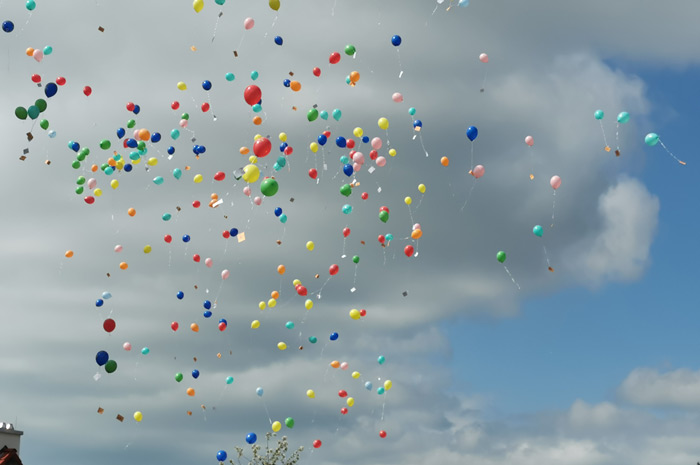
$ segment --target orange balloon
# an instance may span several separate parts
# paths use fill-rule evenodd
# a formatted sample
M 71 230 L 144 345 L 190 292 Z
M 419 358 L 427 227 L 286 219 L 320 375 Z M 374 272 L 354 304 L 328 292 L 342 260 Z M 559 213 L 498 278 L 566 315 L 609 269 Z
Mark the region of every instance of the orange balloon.
M 241 153 L 239 154 L 245 155 L 249 153 L 249 148 L 245 147 L 241 147 L 239 151 Z
M 108 165 L 112 167 L 116 167 L 116 160 L 115 162 L 114 158 L 109 158 L 107 161 Z
M 278 273 L 281 275 L 283 275 L 285 273 L 286 269 L 286 267 L 282 264 L 280 264 L 277 268 Z
M 271 292 L 271 297 L 274 299 L 278 299 L 279 297 L 279 292 L 275 290 Z
M 199 327 L 197 323 L 192 323 L 191 326 L 190 325 L 192 331 L 197 332 L 199 331 Z
M 301 83 L 297 81 L 292 81 L 290 84 L 290 88 L 295 92 L 297 92 L 301 90 Z
M 330 365 L 334 368 L 339 368 L 340 366 L 340 362 L 336 360 L 334 361 L 332 361 Z
M 26 49 L 26 55 L 31 57 L 32 55 L 33 57 L 34 49 L 30 47 Z
M 133 208 L 129 208 L 127 212 L 129 216 L 135 216 L 136 212 L 134 208 L 132 207 Z
M 418 239 L 422 237 L 422 230 L 418 229 L 412 231 L 411 236 L 414 239 Z
M 440 161 L 442 165 L 443 166 L 447 167 L 449 164 L 449 159 L 445 156 L 443 156 Z
M 93 172 L 97 172 L 98 168 L 99 169 L 97 165 L 95 164 L 94 163 L 91 167 L 91 171 Z
M 211 197 L 212 200 L 218 200 L 218 194 L 214 193 L 212 193 L 210 197 Z
M 148 141 L 150 138 L 150 132 L 146 129 L 140 129 L 138 133 L 139 138 L 143 141 Z
M 195 395 L 195 391 L 194 389 L 190 387 L 190 388 L 186 389 L 188 390 L 186 391 L 188 396 L 193 396 Z
M 255 116 L 253 119 L 253 123 L 256 125 L 260 125 L 262 122 L 262 118 L 259 116 Z
M 349 75 L 351 82 L 355 83 L 359 81 L 360 77 L 360 76 L 359 72 L 355 71 L 351 71 L 350 76 Z
M 65 253 L 65 257 L 68 258 L 69 258 L 73 257 L 74 253 L 72 250 L 67 250 Z
M 128 268 L 128 264 L 126 262 L 122 262 L 119 264 L 119 268 L 122 270 L 126 270 Z

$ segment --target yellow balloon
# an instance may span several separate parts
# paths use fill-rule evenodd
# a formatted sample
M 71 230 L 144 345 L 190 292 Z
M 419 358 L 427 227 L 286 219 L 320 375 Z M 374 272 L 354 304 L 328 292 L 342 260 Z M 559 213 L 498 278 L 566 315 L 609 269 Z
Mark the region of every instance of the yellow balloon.
M 259 320 L 255 320 L 251 322 L 251 329 L 258 329 L 260 326 L 260 322 Z
M 419 192 L 424 193 L 425 193 L 426 189 L 426 186 L 423 184 L 419 184 L 418 187 Z
M 299 279 L 294 279 L 293 281 L 293 285 L 296 286 L 302 283 L 301 282 Z
M 311 251 L 314 250 L 315 245 L 313 241 L 308 241 L 306 244 L 306 246 L 307 250 Z
M 133 416 L 136 422 L 141 422 L 143 418 L 142 412 L 138 411 L 136 412 L 135 412 Z
M 306 395 L 310 398 L 315 398 L 315 393 L 312 389 L 308 389 L 310 390 L 307 390 Z
M 258 160 L 258 157 L 255 155 L 250 155 L 249 158 L 249 163 L 253 164 L 257 164 Z
M 194 0 L 193 2 L 193 6 L 194 10 L 198 13 L 202 10 L 204 5 L 204 1 L 202 0 Z
M 278 11 L 280 7 L 280 1 L 278 0 L 269 0 L 269 4 L 270 8 L 274 10 L 274 11 Z
M 281 350 L 286 350 L 287 347 L 286 343 L 282 342 L 279 342 L 277 345 L 278 349 Z
M 139 164 L 142 160 L 141 158 L 137 158 L 137 159 L 131 161 L 132 164 L 135 165 Z
M 258 306 L 260 310 L 264 310 L 266 307 L 266 303 L 264 301 L 260 301 Z
M 278 421 L 276 421 L 272 423 L 271 427 L 274 433 L 280 431 L 281 427 L 281 423 Z
M 143 250 L 146 254 L 150 253 L 152 251 L 152 247 L 150 245 L 146 245 Z
M 244 166 L 243 180 L 249 183 L 253 183 L 258 180 L 260 173 L 259 169 L 256 165 L 251 164 Z
M 356 127 L 353 131 L 354 136 L 359 138 L 363 136 L 363 129 L 359 127 Z
M 393 147 L 392 149 L 390 149 L 388 153 L 389 153 L 389 155 L 393 157 L 396 156 L 397 152 Z
M 352 397 L 348 397 L 346 401 L 347 405 L 350 407 L 352 407 L 354 404 L 354 398 Z
M 287 139 L 287 134 L 283 132 L 282 131 L 279 135 L 279 139 L 281 142 L 285 142 Z
M 386 380 L 384 383 L 384 389 L 388 391 L 389 390 L 392 388 L 392 384 L 391 380 Z
M 356 309 L 351 309 L 349 313 L 350 317 L 355 320 L 359 320 L 361 316 L 359 311 Z
M 187 89 L 187 85 L 183 82 L 181 81 L 177 83 L 177 88 L 182 91 L 186 90 Z
M 406 196 L 408 197 L 405 197 L 404 202 L 407 204 L 405 205 L 410 205 L 412 202 L 412 198 L 410 196 Z
M 155 166 L 158 164 L 158 160 L 156 157 L 152 157 L 148 159 L 147 164 L 150 166 Z
M 308 311 L 309 310 L 313 307 L 313 301 L 309 299 L 308 298 L 305 302 L 305 307 Z
M 267 305 L 269 306 L 267 307 L 273 308 L 275 307 L 277 302 L 276 299 L 272 298 L 270 300 L 269 298 Z
M 119 186 L 119 181 L 117 179 L 113 179 L 110 181 L 110 185 L 113 189 L 117 189 Z
M 260 134 L 256 134 L 254 137 L 254 141 L 256 141 L 261 138 L 264 137 Z
M 362 375 L 359 372 L 355 371 L 351 374 L 352 378 L 357 379 Z
M 387 118 L 383 117 L 378 120 L 378 125 L 380 129 L 387 130 L 389 126 L 389 122 Z
M 124 168 L 125 164 L 124 160 L 122 159 L 120 159 L 116 161 L 116 165 L 117 169 L 121 170 Z
M 102 194 L 102 190 L 100 188 L 96 188 L 94 191 L 95 198 L 96 197 L 100 197 Z
M 203 180 L 203 176 L 200 174 L 198 174 L 193 177 L 194 183 L 201 183 Z
M 312 152 L 315 153 L 318 151 L 319 147 L 318 143 L 314 142 L 312 142 L 309 147 Z

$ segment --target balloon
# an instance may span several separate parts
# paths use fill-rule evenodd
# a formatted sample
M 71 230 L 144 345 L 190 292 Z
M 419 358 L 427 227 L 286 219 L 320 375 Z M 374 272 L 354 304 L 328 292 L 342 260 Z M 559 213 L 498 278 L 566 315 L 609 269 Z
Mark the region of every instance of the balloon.
M 198 13 L 203 9 L 204 5 L 204 1 L 202 0 L 194 0 L 193 3 L 193 9 Z
M 469 140 L 473 142 L 477 137 L 478 135 L 478 131 L 476 127 L 475 126 L 471 126 L 467 129 L 466 134 Z
M 175 379 L 177 382 L 181 382 L 183 378 L 183 374 L 181 373 L 176 373 L 175 375 Z
M 313 447 L 315 448 L 319 448 L 323 445 L 322 444 L 321 440 L 317 439 L 313 441 Z
M 392 94 L 392 100 L 397 103 L 403 102 L 403 97 L 401 93 L 395 92 L 397 93 Z
M 116 327 L 116 324 L 114 320 L 110 318 L 107 318 L 103 323 L 103 328 L 106 332 L 110 333 L 114 331 Z
M 382 355 L 380 355 L 377 360 L 380 365 L 384 364 L 386 360 L 384 356 Z M 371 389 L 371 388 L 372 387 L 368 388 Z
M 13 31 L 14 29 L 14 23 L 11 21 L 4 21 L 2 24 L 2 28 L 4 32 L 9 33 Z
M 594 116 L 596 120 L 602 120 L 604 116 L 604 112 L 601 110 L 597 110 L 594 112 Z
M 543 233 L 543 229 L 541 225 L 537 225 L 533 227 L 533 234 L 539 237 L 542 237 Z
M 555 175 L 550 180 L 550 184 L 552 188 L 556 190 L 557 189 L 560 187 L 561 183 L 561 179 L 559 176 Z
M 352 211 L 352 206 L 348 204 L 344 204 L 342 208 L 342 212 L 345 214 L 350 214 Z
M 15 109 L 15 114 L 18 119 L 24 120 L 27 118 L 28 114 L 27 109 L 24 109 L 26 108 L 20 106 Z
M 387 130 L 389 126 L 389 121 L 384 117 L 383 117 L 378 120 L 378 124 L 379 128 L 383 130 Z
M 228 279 L 230 275 L 230 271 L 227 269 L 226 269 L 221 272 L 221 276 L 222 280 L 224 280 Z
M 379 436 L 382 438 L 386 438 L 387 434 L 386 431 L 382 430 L 379 432 Z
M 260 188 L 262 194 L 268 197 L 274 196 L 278 192 L 279 186 L 277 182 L 274 178 L 270 177 L 266 177 L 262 182 Z
M 187 389 L 186 392 L 188 396 L 194 396 L 195 394 L 195 390 L 191 387 Z
M 279 45 L 279 46 L 283 45 L 283 38 L 280 36 L 276 36 L 274 39 L 275 44 Z
M 247 30 L 249 30 L 253 28 L 255 24 L 255 22 L 253 18 L 252 18 L 249 17 L 244 20 L 244 28 Z
M 293 418 L 289 417 L 285 419 L 285 424 L 289 429 L 293 428 L 295 423 Z
M 44 54 L 42 50 L 41 50 L 38 49 L 34 50 L 32 55 L 34 59 L 38 62 L 40 62 L 43 60 L 44 56 Z
M 385 211 L 380 211 L 379 214 L 379 219 L 384 223 L 386 223 L 388 221 L 389 217 L 389 213 Z
M 132 347 L 130 343 L 129 342 L 125 342 L 123 345 L 123 349 L 126 351 L 130 351 Z
M 506 258 L 506 253 L 503 251 L 499 251 L 497 254 L 497 258 L 498 262 L 503 263 L 505 262 Z
M 483 176 L 485 169 L 482 165 L 478 165 L 474 167 L 474 168 L 471 172 L 473 176 L 477 179 Z
M 401 44 L 402 40 L 402 39 L 399 35 L 395 35 L 391 37 L 391 43 L 396 47 L 397 47 Z
M 47 83 L 44 89 L 44 92 L 47 98 L 50 98 L 57 94 L 58 87 L 56 84 L 51 82 L 52 83 Z
M 226 379 L 226 384 L 229 385 L 233 383 L 234 379 L 232 376 L 228 376 Z
M 525 143 L 529 146 L 533 146 L 534 144 L 534 139 L 532 136 L 528 135 L 525 139 Z
M 106 364 L 109 360 L 109 356 L 107 352 L 102 350 L 97 353 L 96 358 L 96 362 L 98 366 L 102 366 Z
M 217 461 L 222 462 L 223 462 L 227 459 L 227 455 L 226 451 L 222 450 L 221 450 L 217 452 L 216 457 Z
M 479 60 L 483 63 L 488 63 L 489 59 L 488 55 L 485 53 L 481 53 L 479 56 Z
M 652 146 L 656 145 L 659 141 L 659 136 L 655 133 L 650 133 L 645 136 L 645 142 L 648 146 Z
M 32 105 L 27 108 L 27 113 L 29 117 L 33 120 L 37 118 L 40 114 L 40 110 L 36 105 Z
M 105 371 L 108 373 L 113 373 L 117 368 L 117 362 L 113 360 L 110 360 L 106 362 L 105 367 Z
M 337 274 L 339 270 L 339 266 L 336 264 L 334 264 L 329 267 L 329 273 L 332 277 L 333 276 Z
M 340 109 L 335 109 L 332 111 L 332 115 L 335 120 L 338 121 L 341 119 L 342 113 Z
M 143 416 L 142 412 L 138 411 L 134 413 L 133 417 L 135 421 L 140 422 L 142 421 L 143 417 Z
M 273 431 L 274 432 L 278 432 L 281 428 L 281 423 L 278 421 L 276 421 L 272 423 L 271 427 Z
M 408 257 L 412 256 L 414 253 L 414 247 L 411 245 L 406 245 L 404 249 L 404 254 Z
M 332 52 L 330 56 L 329 57 L 329 63 L 333 64 L 337 64 L 340 60 L 341 57 L 340 53 L 336 52 Z
M 308 389 L 306 393 L 307 397 L 312 398 L 316 397 L 315 396 L 315 392 L 311 389 Z
M 622 112 L 618 114 L 617 118 L 617 122 L 621 124 L 627 123 L 629 121 L 630 117 L 629 113 L 627 112 Z
M 469 4 L 469 0 L 459 0 L 458 5 L 458 6 L 463 7 L 467 7 Z
M 259 177 L 260 171 L 257 166 L 253 164 L 248 164 L 244 168 L 243 180 L 249 183 L 254 183 Z
M 249 85 L 244 91 L 244 98 L 247 103 L 252 106 L 259 102 L 261 100 L 262 94 L 261 90 L 258 86 L 254 85 Z
M 146 354 L 150 353 L 150 349 L 148 347 L 144 347 L 141 352 L 144 355 L 148 355 Z
M 262 397 L 264 393 L 264 391 L 262 387 L 258 387 L 257 389 L 256 387 L 256 394 L 260 397 Z
M 317 119 L 319 114 L 318 110 L 315 108 L 311 108 L 307 113 L 307 119 L 310 123 L 311 122 Z

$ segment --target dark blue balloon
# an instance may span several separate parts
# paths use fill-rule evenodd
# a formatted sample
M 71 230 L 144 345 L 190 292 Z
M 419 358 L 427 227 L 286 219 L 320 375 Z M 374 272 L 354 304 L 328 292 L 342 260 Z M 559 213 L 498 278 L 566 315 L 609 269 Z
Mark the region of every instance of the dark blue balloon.
M 362 142 L 365 143 L 369 143 L 370 141 L 370 140 L 369 136 L 366 136 L 366 135 L 362 137 Z
M 401 44 L 402 40 L 400 36 L 398 35 L 394 35 L 393 37 L 392 35 L 391 41 L 392 45 L 397 46 L 398 46 Z
M 284 151 L 288 146 L 287 142 L 282 142 L 284 143 L 280 144 L 280 152 L 284 152 Z
M 274 38 L 274 42 L 278 45 L 281 46 L 283 43 L 283 38 L 281 36 L 277 36 Z
M 127 147 L 132 148 L 136 148 L 138 145 L 138 141 L 132 138 L 128 138 L 126 142 L 127 143 Z
M 199 153 L 199 147 L 201 146 L 197 145 L 194 145 L 192 149 L 193 153 L 196 155 L 200 154 Z
M 139 114 L 140 112 L 140 107 L 139 105 L 135 105 L 133 110 L 131 111 L 135 114 Z
M 208 80 L 204 80 L 202 84 L 202 88 L 207 91 L 211 89 L 212 87 L 212 83 Z
M 235 237 L 237 236 L 239 231 L 238 230 L 237 228 L 233 228 L 228 232 L 230 233 L 230 237 Z
M 125 164 L 124 169 L 124 171 L 129 172 L 131 172 L 133 168 L 131 164 Z
M 175 153 L 175 148 L 173 146 L 169 146 L 167 150 L 167 153 L 171 155 Z
M 58 88 L 58 87 L 55 83 L 51 82 L 45 86 L 44 91 L 47 98 L 50 98 L 57 94 Z
M 249 433 L 246 437 L 246 442 L 249 444 L 254 444 L 257 440 L 257 435 L 254 433 Z
M 212 305 L 210 301 L 209 300 L 205 300 L 203 303 L 203 307 L 206 309 L 210 309 Z
M 176 293 L 177 298 L 181 300 L 182 299 L 184 298 L 184 292 L 182 291 L 178 291 L 177 295 Z
M 200 375 L 199 370 L 195 369 L 193 370 L 192 371 L 192 377 L 195 379 L 197 379 L 199 376 Z
M 413 123 L 413 125 L 414 129 L 418 128 L 422 128 L 423 125 L 421 120 L 415 120 Z
M 227 325 L 227 320 L 222 318 L 222 319 L 219 320 L 219 323 L 223 323 L 223 324 Z
M 123 138 L 125 135 L 125 129 L 120 127 L 116 132 L 117 135 L 119 139 Z
M 186 234 L 187 235 L 183 235 L 182 239 L 185 243 L 189 242 L 191 238 L 190 237 L 190 236 Z
M 275 216 L 278 217 L 283 213 L 283 211 L 281 207 L 276 207 L 274 211 Z
M 103 299 L 97 299 L 96 303 L 96 307 L 101 307 L 104 303 Z
M 288 79 L 286 79 L 283 81 L 283 85 L 286 87 L 290 87 L 291 83 L 292 82 Z
M 203 316 L 206 318 L 210 318 L 212 316 L 212 312 L 209 310 L 207 310 L 203 312 Z
M 156 132 L 154 132 L 151 136 L 151 142 L 156 143 L 160 141 L 162 137 L 160 133 Z
M 218 462 L 224 462 L 227 458 L 227 452 L 223 450 L 219 450 L 221 451 L 218 451 L 216 457 Z
M 476 127 L 472 126 L 471 126 L 467 129 L 466 134 L 469 140 L 473 142 L 477 137 L 478 135 L 478 131 Z
M 109 354 L 105 351 L 99 351 L 96 355 L 96 361 L 99 366 L 102 366 L 106 364 L 109 359 Z
M 337 340 L 339 336 L 340 335 L 336 332 L 334 332 L 330 334 L 330 340 L 333 341 Z
M 72 142 L 70 147 L 73 151 L 78 152 L 80 149 L 80 144 L 77 142 Z
M 327 137 L 323 134 L 322 134 L 318 136 L 318 143 L 322 146 L 326 144 L 327 142 Z
M 341 148 L 345 148 L 347 143 L 345 138 L 341 136 L 340 136 L 336 138 L 336 145 Z
M 4 32 L 9 33 L 13 31 L 14 29 L 14 24 L 13 22 L 8 20 L 9 21 L 4 21 L 2 24 L 2 28 Z
M 350 164 L 345 164 L 343 167 L 343 171 L 345 175 L 349 177 L 350 176 L 353 174 L 354 170 L 352 165 Z

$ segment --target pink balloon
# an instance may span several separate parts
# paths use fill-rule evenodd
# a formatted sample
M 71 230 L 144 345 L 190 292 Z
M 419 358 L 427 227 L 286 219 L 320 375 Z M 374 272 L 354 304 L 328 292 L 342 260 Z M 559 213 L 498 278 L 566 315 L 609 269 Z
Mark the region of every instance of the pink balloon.
M 365 161 L 364 153 L 363 155 L 361 152 L 357 152 L 353 155 L 352 159 L 354 162 L 360 165 L 363 165 Z
M 403 97 L 401 93 L 400 93 L 397 92 L 392 95 L 392 100 L 397 103 L 403 102 Z
M 32 55 L 34 59 L 38 62 L 41 62 L 44 56 L 43 50 L 35 49 Z
M 374 137 L 371 142 L 371 145 L 373 149 L 378 150 L 382 147 L 382 140 L 378 137 Z
M 386 162 L 386 161 L 385 157 L 381 156 L 379 156 L 378 158 L 377 156 L 376 162 L 377 166 L 381 167 L 385 166 Z
M 417 223 L 413 225 L 412 229 L 414 230 L 418 230 L 422 229 L 420 224 L 418 223 Z
M 528 135 L 525 139 L 525 143 L 529 146 L 533 146 L 534 144 L 534 139 L 532 136 Z
M 123 246 L 121 245 L 117 245 L 114 247 L 114 251 L 117 252 L 117 253 L 122 251 L 123 250 Z
M 349 364 L 347 362 L 343 362 L 340 364 L 340 368 L 343 370 L 347 370 L 349 368 Z
M 210 258 L 206 258 L 205 261 L 205 265 L 210 268 L 211 268 L 213 264 L 213 260 Z
M 140 130 L 136 129 L 133 132 L 133 138 L 136 140 L 140 140 L 139 131 Z
M 125 342 L 123 345 L 123 349 L 127 351 L 130 351 L 132 347 L 130 343 L 129 342 Z
M 250 196 L 251 194 L 251 190 L 249 186 L 245 186 L 243 190 L 243 192 L 246 196 Z
M 472 175 L 477 179 L 483 176 L 485 172 L 485 169 L 483 165 L 478 165 L 474 167 L 472 171 Z
M 358 163 L 353 163 L 353 168 L 354 172 L 356 172 L 360 171 L 362 165 L 361 165 Z
M 488 63 L 489 59 L 488 55 L 485 53 L 481 53 L 479 57 L 479 60 L 483 63 Z
M 550 184 L 552 188 L 556 190 L 557 189 L 560 187 L 561 183 L 561 179 L 557 174 L 550 179 Z
M 253 199 L 253 201 L 257 206 L 261 205 L 262 201 L 261 197 L 257 196 Z
M 95 178 L 90 178 L 87 183 L 88 188 L 91 189 L 95 188 L 97 184 L 97 182 Z
M 182 128 L 186 128 L 188 124 L 188 120 L 184 119 L 181 119 L 179 123 L 179 124 Z
M 221 276 L 223 280 L 229 279 L 230 273 L 228 269 L 225 269 L 221 272 Z
M 244 20 L 244 28 L 247 30 L 249 30 L 253 28 L 255 23 L 253 18 L 252 18 L 249 17 Z

